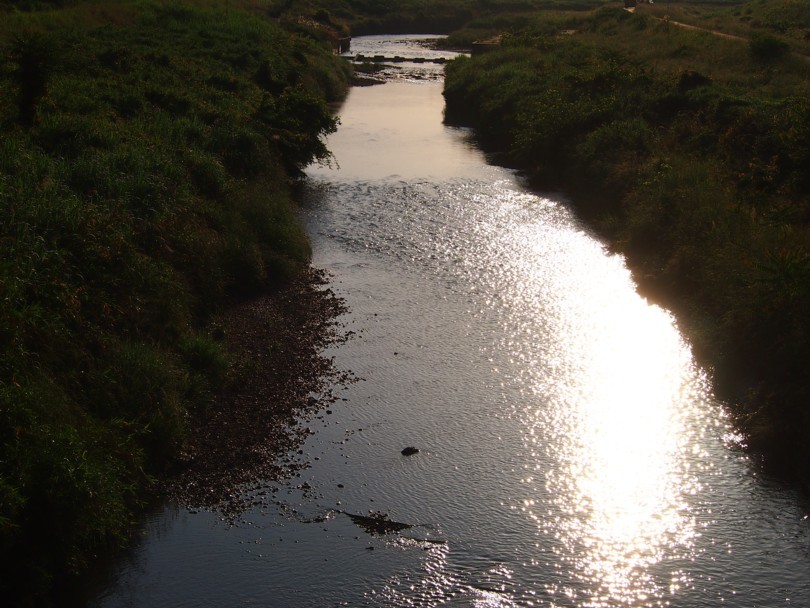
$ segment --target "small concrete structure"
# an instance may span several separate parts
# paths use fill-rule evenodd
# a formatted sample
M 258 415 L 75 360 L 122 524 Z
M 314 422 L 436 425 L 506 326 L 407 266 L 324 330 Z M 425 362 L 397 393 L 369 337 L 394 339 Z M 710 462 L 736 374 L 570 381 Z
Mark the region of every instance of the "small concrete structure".
M 336 50 L 338 54 L 346 53 L 350 51 L 351 41 L 351 37 L 343 37 L 338 39 L 337 46 Z
M 471 52 L 472 55 L 479 55 L 496 49 L 500 47 L 502 40 L 502 35 L 499 35 L 486 40 L 476 41 L 472 43 Z

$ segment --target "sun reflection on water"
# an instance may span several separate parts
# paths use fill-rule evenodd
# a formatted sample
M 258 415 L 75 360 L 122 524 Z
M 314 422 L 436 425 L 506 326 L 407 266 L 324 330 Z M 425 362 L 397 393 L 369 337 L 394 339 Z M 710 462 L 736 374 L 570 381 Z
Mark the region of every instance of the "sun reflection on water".
M 548 534 L 557 539 L 553 549 L 564 571 L 548 592 L 566 606 L 667 606 L 682 576 L 674 565 L 669 573 L 659 565 L 674 556 L 687 556 L 699 532 L 687 505 L 687 497 L 698 490 L 698 483 L 682 455 L 694 445 L 687 419 L 700 383 L 689 352 L 668 314 L 643 300 L 625 285 L 616 286 L 615 272 L 606 272 L 605 265 L 622 264 L 619 258 L 604 258 L 598 264 L 580 235 L 568 232 L 552 243 L 535 235 L 522 235 L 522 247 L 534 247 L 533 268 L 523 268 L 524 276 L 543 275 L 539 287 L 525 281 L 517 295 L 524 302 L 532 292 L 543 299 L 542 308 L 555 310 L 553 346 L 545 345 L 542 380 L 525 415 L 527 427 L 525 442 L 536 461 L 533 474 L 524 479 L 531 493 L 521 507 Z M 569 291 L 548 290 L 555 270 L 544 267 L 542 259 L 548 247 L 566 248 L 571 256 L 583 256 L 573 292 L 570 274 L 564 278 Z
M 683 498 L 695 484 L 679 471 L 677 455 L 684 434 L 681 413 L 684 360 L 672 347 L 680 345 L 654 310 L 625 302 L 604 311 L 617 319 L 616 324 L 621 330 L 615 343 L 597 343 L 584 363 L 576 400 L 566 405 L 574 407 L 576 414 L 566 457 L 568 464 L 558 480 L 564 487 L 566 498 L 578 515 L 569 519 L 565 527 L 571 541 L 585 546 L 575 565 L 592 585 L 589 604 L 595 606 L 614 605 L 618 599 L 624 606 L 646 601 L 657 595 L 649 569 L 675 547 L 687 548 L 695 533 L 694 524 L 689 520 Z

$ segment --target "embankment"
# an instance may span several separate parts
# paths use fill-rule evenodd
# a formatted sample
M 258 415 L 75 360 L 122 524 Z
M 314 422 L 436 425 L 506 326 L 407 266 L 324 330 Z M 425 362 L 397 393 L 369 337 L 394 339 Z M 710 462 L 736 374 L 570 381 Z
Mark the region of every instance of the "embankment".
M 229 392 L 236 358 L 218 318 L 237 303 L 264 294 L 303 294 L 289 289 L 308 267 L 309 244 L 295 214 L 291 183 L 308 163 L 329 160 L 322 137 L 336 127 L 328 104 L 345 95 L 349 68 L 332 55 L 328 26 L 266 17 L 231 4 L 125 0 L 100 3 L 14 3 L 4 5 L 0 33 L 4 59 L 0 68 L 0 334 L 0 595 L 20 605 L 43 605 L 63 576 L 83 570 L 101 548 L 122 544 L 155 481 L 174 466 L 188 435 L 189 422 L 214 409 L 215 396 Z M 264 332 L 275 335 L 274 323 L 289 323 L 292 316 L 268 316 Z M 277 357 L 277 365 L 301 365 L 302 359 Z M 318 347 L 314 338 L 299 348 L 310 353 Z M 37 6 L 31 13 L 15 8 Z

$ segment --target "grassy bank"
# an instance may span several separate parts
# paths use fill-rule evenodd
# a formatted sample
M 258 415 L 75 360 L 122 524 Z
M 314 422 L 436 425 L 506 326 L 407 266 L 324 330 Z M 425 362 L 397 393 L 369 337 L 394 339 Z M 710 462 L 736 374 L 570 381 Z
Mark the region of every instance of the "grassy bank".
M 536 186 L 562 188 L 571 193 L 575 207 L 629 260 L 642 292 L 676 311 L 701 360 L 712 369 L 718 389 L 732 403 L 751 444 L 775 469 L 807 482 L 810 462 L 810 381 L 805 373 L 810 359 L 810 258 L 808 252 L 810 209 L 810 102 L 810 64 L 777 28 L 750 25 L 742 41 L 672 26 L 642 6 L 635 14 L 608 7 L 589 14 L 544 13 L 520 30 L 509 33 L 499 50 L 448 65 L 445 93 L 448 121 L 474 126 L 484 146 L 499 152 L 501 162 L 524 169 Z M 724 10 L 751 15 L 770 7 L 754 2 Z
M 230 301 L 267 290 L 295 275 L 308 262 L 309 244 L 296 218 L 288 184 L 310 162 L 329 159 L 321 137 L 337 125 L 326 104 L 344 95 L 348 70 L 332 56 L 329 40 L 335 32 L 316 23 L 267 19 L 254 3 L 184 2 L 124 0 L 113 2 L 7 2 L 0 6 L 0 91 L 0 407 L 0 596 L 13 597 L 21 588 L 49 593 L 56 573 L 80 571 L 97 548 L 122 540 L 152 478 L 171 465 L 191 415 L 206 407 L 213 390 L 225 380 L 228 358 L 210 319 Z

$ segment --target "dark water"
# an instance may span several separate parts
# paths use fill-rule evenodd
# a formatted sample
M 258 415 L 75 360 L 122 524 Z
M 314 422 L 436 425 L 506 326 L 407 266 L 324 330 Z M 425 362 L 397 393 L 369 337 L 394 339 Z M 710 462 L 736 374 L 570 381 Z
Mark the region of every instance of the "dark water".
M 341 128 L 330 141 L 338 166 L 311 169 L 304 214 L 313 242 L 315 265 L 332 273 L 332 285 L 352 309 L 343 320 L 356 337 L 328 354 L 363 379 L 344 390 L 340 404 L 308 423 L 316 431 L 304 448 L 313 465 L 279 490 L 279 508 L 258 507 L 233 527 L 211 513 L 167 507 L 145 524 L 143 540 L 92 606 L 512 606 L 619 607 L 810 606 L 810 561 L 807 520 L 796 495 L 762 478 L 737 448 L 722 407 L 714 401 L 670 315 L 639 298 L 621 258 L 607 254 L 558 201 L 528 193 L 509 171 L 488 166 L 465 131 L 443 127 L 440 67 L 390 71 L 387 84 L 353 90 L 341 112 Z M 353 41 L 353 53 L 395 55 L 416 42 L 373 38 Z M 346 515 L 373 511 L 411 526 L 398 531 L 368 530 Z M 420 448 L 414 457 L 399 454 L 406 445 Z

